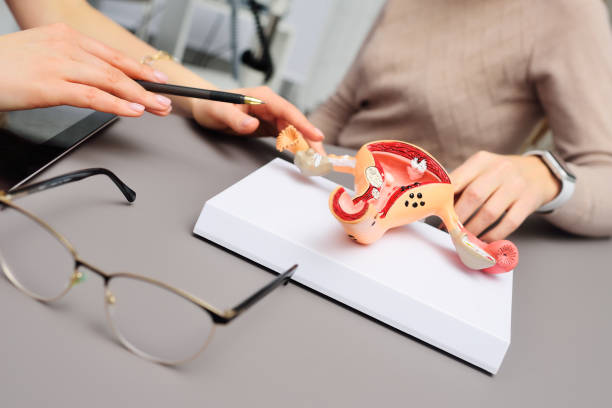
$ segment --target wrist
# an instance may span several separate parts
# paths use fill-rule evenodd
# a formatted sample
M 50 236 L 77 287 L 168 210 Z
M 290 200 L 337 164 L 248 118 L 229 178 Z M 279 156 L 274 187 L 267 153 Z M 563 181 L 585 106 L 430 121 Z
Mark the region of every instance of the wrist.
M 550 192 L 556 190 L 549 190 L 546 194 L 546 201 L 543 201 L 543 205 L 536 211 L 540 213 L 549 213 L 562 206 L 571 198 L 575 190 L 576 178 L 571 169 L 567 166 L 563 160 L 550 151 L 544 150 L 532 150 L 523 155 L 527 157 L 531 156 L 539 159 L 544 166 L 546 166 L 550 174 L 558 183 L 555 195 L 550 200 Z
M 548 203 L 558 196 L 561 190 L 561 181 L 554 175 L 546 164 L 537 156 L 527 156 L 523 158 L 529 163 L 529 167 L 531 174 L 535 175 L 538 182 L 539 190 L 542 194 L 540 206 L 544 205 Z

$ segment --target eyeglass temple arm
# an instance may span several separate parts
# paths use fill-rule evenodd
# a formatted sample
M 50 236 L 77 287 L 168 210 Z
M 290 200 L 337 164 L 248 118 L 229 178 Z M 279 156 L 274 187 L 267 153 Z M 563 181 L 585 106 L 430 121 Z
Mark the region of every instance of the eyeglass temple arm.
M 272 291 L 282 284 L 287 284 L 294 273 L 298 266 L 297 263 L 286 271 L 279 275 L 273 280 L 265 286 L 228 311 L 228 315 L 227 322 L 231 321 L 251 306 L 256 303 Z
M 115 175 L 115 174 L 108 170 L 103 168 L 91 168 L 76 171 L 39 182 L 16 188 L 9 192 L 10 197 L 16 198 L 43 191 L 69 183 L 78 181 L 96 175 L 104 175 L 108 176 L 124 195 L 129 202 L 133 202 L 136 197 L 136 193 Z

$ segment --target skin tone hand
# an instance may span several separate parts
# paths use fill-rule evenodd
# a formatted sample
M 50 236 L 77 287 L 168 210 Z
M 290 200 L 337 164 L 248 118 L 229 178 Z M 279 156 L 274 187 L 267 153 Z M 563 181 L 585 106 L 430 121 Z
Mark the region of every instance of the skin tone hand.
M 33 28 L 60 22 L 67 23 L 74 31 L 62 25 L 62 30 L 70 32 L 69 36 L 74 36 L 76 31 L 88 36 L 88 41 L 80 41 L 77 45 L 85 50 L 77 53 L 93 54 L 97 59 L 114 66 L 133 78 L 164 82 L 166 76 L 160 73 L 159 79 L 155 79 L 155 70 L 134 62 L 140 60 L 143 56 L 156 54 L 157 50 L 139 39 L 92 7 L 84 0 L 5 0 L 22 28 Z M 309 143 L 322 151 L 320 144 L 323 136 L 295 107 L 266 87 L 234 90 L 264 100 L 266 105 L 238 105 L 179 97 L 171 97 L 175 110 L 194 117 L 202 126 L 218 130 L 229 130 L 237 134 L 274 136 L 290 122 L 302 132 Z M 107 88 L 115 83 L 108 82 L 108 73 L 101 84 L 90 84 L 108 93 L 104 97 L 114 96 L 113 103 L 118 105 L 127 101 L 141 104 L 154 113 L 163 114 L 168 112 L 152 105 L 155 96 L 128 82 L 122 81 L 123 86 L 113 92 Z M 153 65 L 156 69 L 166 74 L 170 83 L 208 89 L 217 89 L 213 85 L 177 62 L 169 60 L 158 60 Z M 38 66 L 35 56 L 45 52 L 45 46 L 36 48 L 16 55 L 25 61 L 16 68 L 24 72 L 35 71 L 31 76 L 58 76 L 55 71 L 39 73 L 34 67 Z M 104 42 L 133 59 L 128 61 L 117 57 L 106 58 L 99 51 L 102 46 L 97 42 L 95 49 L 90 46 L 94 39 Z M 14 60 L 17 49 L 8 54 L 5 48 L 10 46 L 10 41 L 1 41 L 5 38 L 0 36 L 0 57 L 2 61 Z M 6 74 L 0 67 L 0 89 L 4 90 Z M 138 111 L 131 113 L 129 104 L 121 106 L 123 114 L 139 115 Z M 37 85 L 37 96 L 45 93 L 49 96 L 54 94 Z M 6 109 L 7 101 L 0 96 L 0 110 Z M 83 79 L 79 77 L 68 82 L 83 83 Z M 29 103 L 40 100 L 35 96 L 30 99 Z M 43 36 L 36 41 L 46 44 Z M 117 78 L 121 75 L 115 73 L 111 78 Z M 86 74 L 75 68 L 75 73 Z M 60 103 L 67 103 L 65 96 Z M 105 46 L 106 54 L 111 49 Z M 65 77 L 58 82 L 66 82 Z M 12 81 L 18 84 L 24 81 Z M 130 92 L 125 91 L 130 87 Z
M 275 136 L 283 129 L 290 124 L 294 125 L 304 136 L 314 149 L 322 152 L 321 143 L 324 137 L 321 131 L 314 127 L 297 108 L 267 87 L 263 86 L 254 88 L 238 89 L 230 91 L 255 97 L 264 101 L 263 105 L 238 105 L 201 100 L 193 100 L 192 113 L 195 119 L 200 125 L 212 129 L 227 131 L 236 134 L 258 136 Z
M 0 36 L 0 59 L 3 63 L 0 68 L 0 111 L 14 110 L 64 105 L 69 105 L 102 111 L 124 116 L 140 116 L 145 110 L 161 116 L 166 115 L 171 111 L 171 102 L 169 98 L 146 91 L 130 78 L 141 79 L 157 82 L 166 82 L 167 76 L 152 69 L 93 39 L 81 34 L 64 24 L 58 23 Z
M 474 215 L 465 226 L 471 232 L 478 236 L 486 229 L 503 216 L 498 224 L 480 238 L 487 242 L 503 239 L 520 226 L 527 217 L 541 206 L 556 197 L 560 190 L 560 184 L 547 167 L 538 157 L 528 156 L 500 155 L 482 151 L 475 154 L 449 175 L 455 188 L 455 209 L 462 223 Z

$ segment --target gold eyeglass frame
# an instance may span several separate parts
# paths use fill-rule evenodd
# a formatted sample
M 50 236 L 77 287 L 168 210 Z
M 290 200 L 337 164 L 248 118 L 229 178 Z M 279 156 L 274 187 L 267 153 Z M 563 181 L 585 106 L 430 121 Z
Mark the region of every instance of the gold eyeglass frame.
M 80 269 L 82 267 L 94 273 L 102 278 L 104 282 L 105 310 L 108 322 L 114 335 L 127 350 L 147 360 L 166 365 L 178 365 L 195 359 L 205 350 L 214 334 L 216 325 L 229 323 L 248 308 L 276 288 L 282 284 L 287 284 L 298 265 L 294 265 L 240 303 L 232 308 L 223 310 L 215 307 L 203 300 L 185 291 L 162 282 L 145 276 L 126 272 L 114 273 L 108 273 L 82 259 L 78 254 L 74 246 L 66 238 L 38 216 L 15 204 L 13 200 L 20 197 L 99 174 L 108 176 L 122 192 L 128 201 L 134 202 L 136 194 L 113 173 L 108 170 L 100 168 L 91 168 L 78 171 L 14 189 L 7 193 L 0 190 L 0 218 L 4 207 L 11 208 L 32 220 L 52 235 L 70 254 L 74 261 L 74 269 L 69 281 L 65 290 L 57 296 L 50 298 L 44 298 L 25 288 L 13 274 L 0 253 L 0 267 L 7 278 L 17 289 L 36 300 L 46 303 L 55 301 L 66 295 L 72 287 L 83 280 L 84 276 Z M 202 347 L 191 357 L 176 361 L 166 361 L 150 355 L 134 346 L 126 339 L 122 335 L 115 325 L 110 315 L 110 308 L 115 300 L 113 295 L 108 286 L 109 282 L 114 278 L 120 277 L 133 279 L 154 285 L 177 295 L 196 305 L 209 315 L 213 323 L 212 328 Z

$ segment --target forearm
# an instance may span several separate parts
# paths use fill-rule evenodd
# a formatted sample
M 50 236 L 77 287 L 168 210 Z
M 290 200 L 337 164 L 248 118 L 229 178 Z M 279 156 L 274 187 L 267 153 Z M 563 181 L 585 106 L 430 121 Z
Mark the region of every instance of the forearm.
M 546 113 L 553 136 L 555 150 L 567 163 L 577 177 L 576 188 L 570 200 L 561 207 L 544 217 L 554 224 L 573 233 L 590 236 L 612 236 L 612 133 L 612 116 L 608 110 L 612 99 L 612 84 L 610 80 L 612 73 L 612 38 L 607 10 L 603 1 L 582 2 L 581 7 L 570 6 L 568 2 L 534 2 L 534 8 L 541 9 L 532 14 L 536 23 L 527 76 L 535 83 L 538 98 Z M 547 15 L 540 25 L 538 18 L 542 15 Z
M 122 52 L 138 61 L 144 56 L 154 54 L 157 50 L 135 36 L 92 7 L 85 0 L 8 0 L 7 2 L 20 26 L 24 29 L 61 22 L 65 23 L 78 31 Z M 169 77 L 170 82 L 185 85 L 212 89 L 216 87 L 181 65 L 173 61 L 166 60 L 153 62 L 155 69 L 162 71 Z M 188 114 L 192 113 L 192 102 L 191 98 L 172 97 L 174 107 Z
M 122 93 L 124 97 L 130 97 L 139 92 L 146 92 L 129 78 L 160 80 L 160 75 L 148 67 L 134 62 L 139 61 L 144 56 L 154 54 L 157 50 L 140 40 L 93 8 L 83 0 L 6 0 L 14 15 L 22 28 L 45 26 L 35 31 L 53 30 L 71 33 L 71 37 L 81 37 L 79 41 L 95 43 L 111 56 L 108 60 L 109 64 L 122 71 L 118 73 L 125 81 L 125 88 L 130 90 Z M 265 100 L 265 104 L 257 105 L 231 104 L 200 99 L 173 97 L 173 106 L 191 116 L 201 125 L 207 128 L 222 131 L 232 131 L 239 134 L 265 136 L 271 131 L 273 135 L 289 123 L 294 125 L 310 142 L 320 142 L 324 137 L 294 106 L 266 87 L 257 87 L 235 90 Z M 169 60 L 153 62 L 155 69 L 164 73 L 173 84 L 216 89 L 213 85 L 179 64 Z M 99 76 L 97 72 L 89 78 L 98 84 L 96 88 L 112 88 L 113 83 L 106 82 L 105 71 Z M 130 72 L 146 71 L 150 76 L 130 74 L 114 63 L 118 58 L 134 68 Z M 95 69 L 95 62 L 88 58 L 88 63 L 75 69 L 76 76 Z M 170 109 L 167 98 L 162 98 L 167 110 L 151 109 L 148 105 L 146 110 L 158 114 L 167 114 Z M 76 92 L 74 97 L 88 100 L 86 92 Z M 162 101 L 161 95 L 148 94 L 158 101 Z M 70 27 L 70 30 L 55 24 L 61 22 Z M 43 60 L 43 65 L 53 61 Z M 53 96 L 48 91 L 46 96 Z
M 608 180 L 612 180 L 612 164 L 603 164 L 584 166 L 570 164 L 571 169 L 576 175 L 577 179 L 576 188 L 570 200 L 561 207 L 550 214 L 542 216 L 553 224 L 567 231 L 581 235 L 599 237 L 612 235 L 612 183 Z

